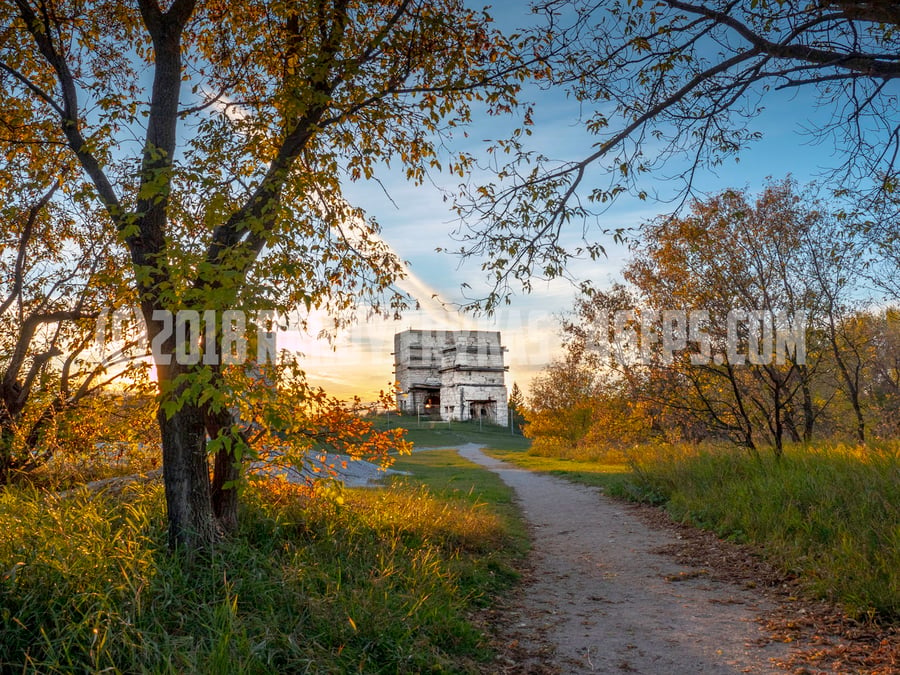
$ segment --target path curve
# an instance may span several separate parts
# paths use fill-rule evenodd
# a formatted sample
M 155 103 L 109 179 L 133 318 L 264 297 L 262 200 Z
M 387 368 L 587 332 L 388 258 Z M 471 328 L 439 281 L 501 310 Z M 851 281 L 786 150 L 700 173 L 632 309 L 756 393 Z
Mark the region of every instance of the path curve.
M 476 443 L 459 447 L 458 454 L 497 473 L 514 491 L 532 531 L 531 573 L 521 595 L 520 615 L 507 630 L 506 640 L 519 640 L 530 659 L 516 664 L 515 673 L 546 672 L 547 659 L 537 656 L 553 646 L 555 671 L 563 673 L 642 673 L 648 675 L 763 673 L 783 673 L 769 659 L 785 657 L 786 646 L 768 641 L 756 618 L 771 607 L 767 601 L 747 589 L 710 578 L 703 570 L 681 564 L 659 549 L 678 542 L 675 534 L 651 528 L 630 512 L 627 505 L 604 496 L 597 488 L 578 485 L 552 476 L 526 471 L 485 455 Z

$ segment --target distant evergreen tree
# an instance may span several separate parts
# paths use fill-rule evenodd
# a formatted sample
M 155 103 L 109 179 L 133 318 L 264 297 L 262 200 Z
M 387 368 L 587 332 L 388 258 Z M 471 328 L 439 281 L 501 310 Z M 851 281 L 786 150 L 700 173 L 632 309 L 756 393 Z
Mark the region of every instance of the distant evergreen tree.
M 512 427 L 517 433 L 522 433 L 522 427 L 525 421 L 524 413 L 525 403 L 524 396 L 518 384 L 514 382 L 508 401 L 508 405 Z

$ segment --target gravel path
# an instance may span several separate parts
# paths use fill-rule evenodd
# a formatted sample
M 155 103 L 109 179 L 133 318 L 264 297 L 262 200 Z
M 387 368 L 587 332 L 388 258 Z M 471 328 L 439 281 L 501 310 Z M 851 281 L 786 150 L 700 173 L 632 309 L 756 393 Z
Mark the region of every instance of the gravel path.
M 508 663 L 508 673 L 642 673 L 650 675 L 761 673 L 783 673 L 769 659 L 785 657 L 786 645 L 769 642 L 755 618 L 771 608 L 765 599 L 742 587 L 711 579 L 703 569 L 683 565 L 660 550 L 677 542 L 677 535 L 651 528 L 628 511 L 628 505 L 604 497 L 598 489 L 573 484 L 555 477 L 522 470 L 484 455 L 476 444 L 469 444 L 458 449 L 462 456 L 497 473 L 515 492 L 533 533 L 531 570 L 518 607 L 510 610 L 519 614 L 503 632 L 505 642 L 517 644 L 515 663 Z

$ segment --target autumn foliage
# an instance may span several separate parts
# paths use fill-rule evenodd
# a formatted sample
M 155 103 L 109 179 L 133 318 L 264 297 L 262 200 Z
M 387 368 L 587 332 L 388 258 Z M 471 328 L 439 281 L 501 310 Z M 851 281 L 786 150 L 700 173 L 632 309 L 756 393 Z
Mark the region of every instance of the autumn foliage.
M 785 443 L 837 437 L 865 440 L 897 437 L 900 414 L 900 387 L 895 350 L 900 328 L 896 309 L 867 306 L 863 300 L 870 253 L 865 241 L 843 226 L 847 214 L 836 214 L 786 180 L 770 183 L 757 198 L 733 189 L 693 203 L 685 216 L 662 216 L 643 225 L 624 271 L 625 284 L 602 290 L 586 285 L 565 323 L 565 357 L 551 365 L 533 382 L 526 433 L 535 439 L 535 451 L 588 454 L 648 441 L 729 441 L 754 453 L 771 446 L 779 456 Z M 702 325 L 709 347 L 705 356 L 693 342 L 670 354 L 661 352 L 659 337 L 645 331 L 632 349 L 615 347 L 612 317 L 615 311 L 628 318 L 622 324 L 637 335 L 647 322 L 673 310 L 684 315 L 700 309 L 710 318 Z M 803 318 L 802 351 L 795 345 L 778 355 L 776 339 L 754 341 L 726 318 L 732 310 L 751 311 L 773 325 L 780 313 Z M 728 350 L 733 342 L 746 351 L 752 343 L 764 345 L 755 360 Z

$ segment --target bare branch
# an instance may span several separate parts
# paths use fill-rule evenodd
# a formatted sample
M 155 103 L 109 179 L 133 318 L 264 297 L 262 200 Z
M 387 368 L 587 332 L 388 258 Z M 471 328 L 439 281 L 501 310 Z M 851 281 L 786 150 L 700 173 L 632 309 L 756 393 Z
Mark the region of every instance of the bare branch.
M 14 267 L 13 280 L 9 295 L 0 305 L 0 316 L 2 316 L 20 295 L 23 287 L 27 249 L 31 241 L 33 230 L 40 212 L 45 208 L 61 185 L 58 179 L 37 202 L 29 207 L 28 211 L 19 240 L 17 255 Z

